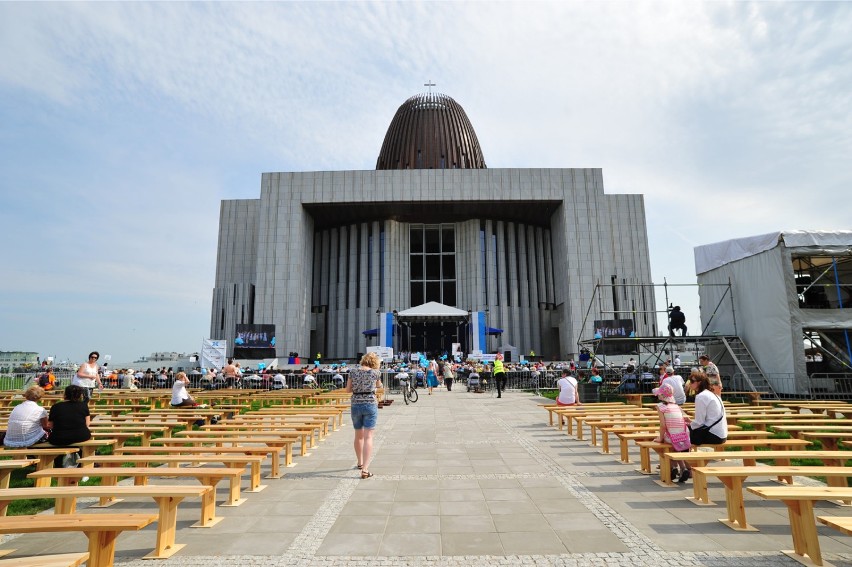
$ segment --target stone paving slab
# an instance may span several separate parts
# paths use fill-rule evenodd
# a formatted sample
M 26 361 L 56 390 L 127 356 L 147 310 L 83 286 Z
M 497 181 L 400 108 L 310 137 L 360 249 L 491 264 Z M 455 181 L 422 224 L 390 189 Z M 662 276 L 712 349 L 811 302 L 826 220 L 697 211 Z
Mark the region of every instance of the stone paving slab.
M 346 425 L 332 434 L 278 480 L 263 480 L 269 486 L 259 494 L 243 493 L 248 501 L 236 508 L 216 508 L 223 521 L 209 529 L 189 528 L 198 518 L 198 504 L 188 500 L 179 507 L 177 542 L 187 546 L 176 555 L 155 565 L 189 567 L 210 565 L 356 567 L 520 565 L 539 566 L 654 566 L 658 565 L 757 566 L 799 565 L 778 550 L 792 547 L 785 507 L 746 495 L 749 521 L 761 529 L 756 533 L 736 533 L 717 521 L 725 514 L 721 485 L 710 483 L 710 495 L 718 506 L 698 507 L 683 498 L 692 494 L 691 484 L 666 489 L 634 471 L 637 465 L 622 465 L 616 459 L 547 425 L 547 413 L 536 405 L 544 400 L 519 392 L 508 393 L 501 399 L 458 391 L 439 390 L 408 407 L 399 401 L 380 411 L 370 480 L 360 480 L 352 450 L 352 429 Z M 84 550 L 87 542 L 81 534 L 7 537 L 2 547 L 17 549 L 16 555 Z M 116 565 L 151 567 L 152 562 L 139 559 L 153 547 L 155 527 L 125 534 L 118 538 Z M 852 567 L 852 540 L 823 526 L 819 534 L 824 557 L 839 567 Z M 108 512 L 151 510 L 154 504 L 140 500 L 119 503 Z M 828 504 L 819 508 L 819 514 L 846 515 L 847 510 Z

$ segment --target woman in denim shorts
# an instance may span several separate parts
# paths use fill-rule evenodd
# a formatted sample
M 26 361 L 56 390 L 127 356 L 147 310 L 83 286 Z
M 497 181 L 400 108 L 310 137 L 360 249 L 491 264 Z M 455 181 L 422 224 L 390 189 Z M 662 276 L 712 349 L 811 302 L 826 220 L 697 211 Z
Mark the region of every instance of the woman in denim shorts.
M 376 389 L 382 387 L 379 370 L 381 361 L 376 353 L 371 352 L 363 356 L 360 362 L 360 367 L 350 371 L 345 390 L 352 393 L 351 400 L 351 416 L 353 427 L 355 431 L 354 448 L 357 461 L 357 468 L 361 470 L 361 478 L 365 479 L 374 476 L 367 469 L 372 451 L 373 431 L 376 426 L 378 414 L 378 406 L 376 394 Z

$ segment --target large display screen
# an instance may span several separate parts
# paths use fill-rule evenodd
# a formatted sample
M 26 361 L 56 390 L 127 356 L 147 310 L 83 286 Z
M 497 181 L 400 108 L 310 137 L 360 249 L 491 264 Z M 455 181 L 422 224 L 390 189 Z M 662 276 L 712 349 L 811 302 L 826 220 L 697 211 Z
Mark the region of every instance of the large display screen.
M 275 325 L 269 324 L 237 324 L 235 329 L 234 350 L 234 356 L 238 358 L 269 358 L 275 356 Z

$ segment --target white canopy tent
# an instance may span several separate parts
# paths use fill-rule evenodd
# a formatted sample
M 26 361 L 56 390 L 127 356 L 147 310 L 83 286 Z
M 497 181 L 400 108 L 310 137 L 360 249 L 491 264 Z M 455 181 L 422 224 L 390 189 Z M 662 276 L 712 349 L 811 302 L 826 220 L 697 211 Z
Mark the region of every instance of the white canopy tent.
M 468 318 L 470 314 L 466 311 L 449 306 L 436 302 L 429 302 L 403 311 L 399 311 L 395 313 L 399 319 L 418 320 L 462 321 Z

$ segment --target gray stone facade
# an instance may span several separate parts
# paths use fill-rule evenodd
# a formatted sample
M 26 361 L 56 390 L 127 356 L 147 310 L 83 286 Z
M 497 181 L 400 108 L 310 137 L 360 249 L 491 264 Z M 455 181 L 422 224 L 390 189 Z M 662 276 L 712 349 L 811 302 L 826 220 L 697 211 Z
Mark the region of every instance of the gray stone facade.
M 222 201 L 216 278 L 211 317 L 211 338 L 233 340 L 236 323 L 276 324 L 277 356 L 322 352 L 325 358 L 351 358 L 376 342 L 361 332 L 376 326 L 377 312 L 411 308 L 409 230 L 413 225 L 444 226 L 455 232 L 455 301 L 447 303 L 463 310 L 487 311 L 487 325 L 505 330 L 499 343 L 515 345 L 522 354 L 532 350 L 549 358 L 564 358 L 577 352 L 576 340 L 592 336 L 592 320 L 584 321 L 596 284 L 619 284 L 616 293 L 599 293 L 595 307 L 613 318 L 634 318 L 631 312 L 655 311 L 654 298 L 629 284 L 651 284 L 651 278 L 643 195 L 605 195 L 601 169 L 449 169 L 439 170 L 349 171 L 264 173 L 259 200 Z M 636 335 L 655 335 L 654 320 L 635 315 Z

